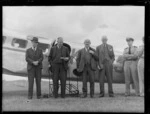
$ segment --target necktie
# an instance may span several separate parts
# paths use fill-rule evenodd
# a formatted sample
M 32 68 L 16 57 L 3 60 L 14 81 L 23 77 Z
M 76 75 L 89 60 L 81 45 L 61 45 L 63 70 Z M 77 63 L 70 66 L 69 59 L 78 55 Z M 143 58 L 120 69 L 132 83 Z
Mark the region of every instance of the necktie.
M 87 47 L 87 52 L 89 52 L 89 49 Z
M 106 44 L 104 44 L 104 57 L 106 57 Z
M 33 47 L 34 53 L 36 51 L 35 48 L 36 47 Z
M 129 54 L 131 54 L 131 47 L 129 47 Z

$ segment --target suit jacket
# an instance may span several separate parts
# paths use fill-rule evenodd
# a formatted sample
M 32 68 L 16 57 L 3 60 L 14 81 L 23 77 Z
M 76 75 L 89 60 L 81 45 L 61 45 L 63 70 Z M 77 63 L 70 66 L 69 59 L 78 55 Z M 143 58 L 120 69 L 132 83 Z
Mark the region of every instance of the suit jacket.
M 77 64 L 77 68 L 80 69 L 78 70 L 82 72 L 85 66 L 85 53 L 86 51 L 84 47 L 83 49 L 82 49 L 78 51 L 78 55 L 76 60 Z M 96 52 L 95 49 L 94 49 L 90 47 L 89 49 L 94 51 L 94 54 L 90 54 L 91 58 L 90 61 L 91 69 L 95 71 L 97 69 L 97 65 L 98 57 L 95 52 Z
M 99 66 L 101 66 L 104 59 L 104 45 L 103 44 L 99 45 L 96 49 L 96 52 L 98 56 L 99 60 L 98 63 Z M 112 46 L 108 44 L 105 45 L 107 45 L 109 58 L 110 58 L 109 61 L 111 61 L 111 62 L 115 60 L 115 54 L 114 56 L 113 46 Z
M 34 51 L 32 48 L 27 49 L 26 51 L 26 55 L 27 67 L 28 71 L 29 70 L 33 67 L 34 67 L 36 66 L 31 62 L 35 61 L 39 61 L 38 65 L 36 67 L 41 67 L 42 68 L 43 55 L 42 48 L 41 50 L 38 46 L 35 52 Z
M 55 46 L 51 48 L 50 53 L 48 59 L 49 62 L 52 67 L 53 67 L 53 65 L 54 63 L 55 65 L 54 60 L 56 56 L 57 50 L 57 45 L 55 45 Z M 63 46 L 61 48 L 61 57 L 70 57 L 69 51 L 67 47 Z M 66 61 L 62 60 L 65 70 L 69 69 L 68 68 L 68 61 L 70 60 Z

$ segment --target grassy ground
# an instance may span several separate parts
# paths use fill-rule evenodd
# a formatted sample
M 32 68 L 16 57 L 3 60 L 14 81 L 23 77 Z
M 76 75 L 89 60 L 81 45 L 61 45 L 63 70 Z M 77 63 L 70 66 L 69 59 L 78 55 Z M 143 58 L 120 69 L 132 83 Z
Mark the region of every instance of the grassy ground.
M 3 99 L 2 103 L 3 111 L 79 111 L 106 112 L 144 112 L 144 98 L 142 97 L 135 97 L 134 94 L 134 90 L 131 91 L 132 95 L 129 97 L 124 97 L 124 84 L 113 84 L 114 92 L 116 97 L 112 98 L 108 97 L 107 90 L 107 83 L 105 86 L 106 94 L 104 98 L 99 98 L 99 85 L 97 82 L 95 85 L 95 98 L 91 99 L 89 95 L 87 98 L 73 97 L 68 96 L 64 99 L 60 98 L 56 99 L 52 98 L 44 99 L 36 99 L 35 90 L 35 86 L 34 89 L 34 96 L 32 101 L 28 102 L 27 101 L 27 91 L 28 85 L 27 81 L 23 80 L 19 80 L 21 81 L 13 81 L 9 82 L 7 81 L 3 81 Z M 46 81 L 42 81 L 42 93 L 48 93 L 48 84 L 50 84 Z M 81 94 L 82 92 L 82 83 L 79 83 L 80 88 L 79 89 Z M 77 83 L 73 82 L 71 82 L 75 84 Z M 88 86 L 89 88 L 89 83 Z

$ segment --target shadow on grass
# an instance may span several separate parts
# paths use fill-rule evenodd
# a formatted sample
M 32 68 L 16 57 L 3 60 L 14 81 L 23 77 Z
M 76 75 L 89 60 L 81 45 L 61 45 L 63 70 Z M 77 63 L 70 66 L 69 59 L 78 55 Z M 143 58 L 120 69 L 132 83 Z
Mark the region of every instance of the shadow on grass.
M 3 97 L 8 97 L 21 96 L 27 96 L 28 94 L 29 93 L 25 90 L 15 90 L 11 91 L 4 91 L 3 93 Z

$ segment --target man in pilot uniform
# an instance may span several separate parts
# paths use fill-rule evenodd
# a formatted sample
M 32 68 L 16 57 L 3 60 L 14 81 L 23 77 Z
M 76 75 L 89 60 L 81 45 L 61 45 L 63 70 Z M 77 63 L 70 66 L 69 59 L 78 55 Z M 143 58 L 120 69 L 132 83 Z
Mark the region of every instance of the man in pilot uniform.
M 41 97 L 41 77 L 42 67 L 43 55 L 42 48 L 41 50 L 38 46 L 38 39 L 37 37 L 33 37 L 32 41 L 31 39 L 32 43 L 32 47 L 28 49 L 27 48 L 26 55 L 27 66 L 28 76 L 28 80 L 29 84 L 28 89 L 28 99 L 32 99 L 33 94 L 33 90 L 34 78 L 36 79 L 36 83 L 37 97 L 39 100 Z
M 138 67 L 138 72 L 139 82 L 139 86 L 140 96 L 144 96 L 144 45 L 141 45 L 138 50 L 138 55 L 139 59 L 137 69 Z M 143 44 L 144 42 L 144 36 L 143 38 Z
M 133 43 L 134 39 L 132 38 L 127 38 L 126 40 L 128 44 L 128 47 L 124 49 L 123 55 L 125 59 L 124 66 L 125 83 L 125 88 L 126 86 L 125 91 L 125 96 L 130 96 L 130 88 L 131 78 L 133 79 L 133 83 L 135 88 L 135 92 L 136 96 L 139 96 L 139 84 L 137 70 L 137 64 L 138 56 L 136 55 L 137 51 L 137 47 L 132 45 L 134 44 Z

